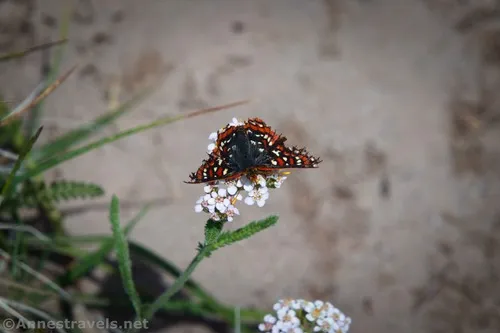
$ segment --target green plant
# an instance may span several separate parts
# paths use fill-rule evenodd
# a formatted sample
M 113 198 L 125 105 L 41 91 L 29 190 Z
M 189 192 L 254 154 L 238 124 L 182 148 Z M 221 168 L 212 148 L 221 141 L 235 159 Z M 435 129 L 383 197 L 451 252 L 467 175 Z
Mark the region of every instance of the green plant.
M 246 164 L 249 157 L 254 158 L 251 165 L 261 167 L 267 172 L 242 176 L 246 172 L 222 166 L 234 162 L 231 153 L 223 161 L 220 155 L 212 154 L 191 177 L 192 184 L 218 180 L 204 187 L 205 194 L 196 202 L 195 211 L 210 214 L 205 226 L 204 240 L 199 243 L 194 257 L 186 269 L 182 270 L 146 247 L 129 238 L 130 234 L 149 209 L 148 204 L 122 228 L 120 221 L 120 200 L 113 194 L 109 208 L 109 219 L 112 235 L 70 236 L 65 230 L 63 217 L 57 206 L 58 202 L 75 199 L 89 199 L 102 196 L 106 192 L 100 185 L 78 180 L 64 180 L 48 184 L 43 177 L 43 173 L 66 162 L 128 136 L 178 121 L 230 108 L 248 102 L 243 101 L 195 111 L 178 116 L 164 117 L 110 136 L 87 142 L 92 136 L 128 112 L 152 92 L 151 88 L 146 89 L 125 103 L 43 145 L 36 145 L 38 139 L 43 133 L 43 126 L 39 126 L 43 100 L 69 78 L 76 65 L 58 77 L 62 54 L 62 44 L 66 41 L 68 22 L 67 16 L 61 29 L 60 41 L 1 56 L 0 61 L 8 61 L 35 51 L 55 46 L 59 48 L 49 74 L 23 102 L 11 109 L 0 100 L 0 156 L 5 162 L 0 167 L 0 284 L 3 292 L 0 296 L 0 319 L 18 320 L 22 327 L 31 328 L 35 319 L 49 325 L 74 318 L 76 305 L 89 310 L 117 308 L 123 312 L 130 310 L 133 325 L 127 331 L 132 333 L 141 329 L 159 313 L 180 314 L 221 321 L 241 332 L 252 332 L 264 316 L 260 329 L 269 331 L 277 328 L 313 331 L 347 332 L 351 320 L 329 303 L 281 300 L 275 305 L 276 317 L 259 310 L 233 307 L 222 303 L 191 279 L 191 275 L 199 264 L 217 250 L 248 238 L 276 224 L 279 216 L 273 215 L 258 221 L 251 222 L 234 231 L 224 231 L 224 225 L 240 213 L 234 204 L 243 198 L 241 193 L 247 192 L 245 204 L 263 206 L 269 195 L 269 189 L 279 188 L 286 177 L 276 169 L 292 167 L 315 168 L 321 160 L 296 147 L 286 147 L 283 143 L 286 139 L 275 133 L 260 119 L 254 118 L 248 121 L 249 126 L 256 126 L 252 136 L 245 134 L 246 142 L 234 144 L 232 152 L 244 156 L 237 163 Z M 134 259 L 171 276 L 176 280 L 168 288 L 153 294 L 143 292 L 134 275 Z M 105 270 L 120 277 L 120 286 L 126 293 L 111 296 L 82 291 L 80 285 L 82 281 L 91 279 L 95 270 Z M 224 149 L 216 132 L 212 133 L 209 150 Z M 60 332 L 80 332 L 79 326 L 65 325 L 53 328 Z M 237 119 L 227 127 L 229 133 L 237 126 L 249 133 Z M 117 255 L 117 266 L 110 263 L 108 259 L 113 252 Z M 35 210 L 34 218 L 24 215 L 24 209 Z M 57 301 L 60 306 L 53 308 L 46 306 L 49 301 Z M 24 126 L 21 115 L 28 115 L 28 126 Z M 229 171 L 236 173 L 229 179 L 221 179 Z M 96 246 L 93 250 L 83 249 L 82 244 Z M 268 164 L 261 164 L 263 156 Z M 263 147 L 270 150 L 262 154 Z
M 92 199 L 104 195 L 105 191 L 100 185 L 78 180 L 67 179 L 48 184 L 44 179 L 43 174 L 67 161 L 92 151 L 112 142 L 159 126 L 225 109 L 245 103 L 244 101 L 196 111 L 178 116 L 166 117 L 126 130 L 114 135 L 88 142 L 91 137 L 130 111 L 155 89 L 147 88 L 121 105 L 88 123 L 61 135 L 46 144 L 36 144 L 39 137 L 44 134 L 43 127 L 39 125 L 43 99 L 56 91 L 58 86 L 69 78 L 75 67 L 57 77 L 60 61 L 56 60 L 49 76 L 20 104 L 12 108 L 0 100 L 0 154 L 4 162 L 0 169 L 1 192 L 0 211 L 0 285 L 4 291 L 0 297 L 1 319 L 14 318 L 27 325 L 34 319 L 48 322 L 73 318 L 75 306 L 79 305 L 91 309 L 105 308 L 111 304 L 134 309 L 137 320 L 149 320 L 159 311 L 186 314 L 214 319 L 234 325 L 236 320 L 243 331 L 254 326 L 262 317 L 263 311 L 241 308 L 235 320 L 235 309 L 219 301 L 189 277 L 198 264 L 216 250 L 275 224 L 278 218 L 274 216 L 250 224 L 232 232 L 222 232 L 223 221 L 208 220 L 206 227 L 206 238 L 199 246 L 195 257 L 187 269 L 183 271 L 167 260 L 140 244 L 128 238 L 134 227 L 145 215 L 149 207 L 145 206 L 140 213 L 122 228 L 120 227 L 119 200 L 114 195 L 110 207 L 110 219 L 113 235 L 98 235 L 81 237 L 68 235 L 64 227 L 64 219 L 57 206 L 58 202 L 76 199 Z M 133 262 L 131 255 L 153 267 L 176 278 L 176 282 L 162 294 L 152 298 L 142 298 L 135 285 L 132 270 Z M 120 273 L 128 298 L 108 298 L 80 291 L 80 283 L 99 269 Z M 0 55 L 0 61 L 9 61 L 33 51 L 55 46 L 61 48 L 66 36 L 62 34 L 60 42 L 52 43 L 7 55 Z M 111 265 L 108 260 L 112 251 L 117 253 L 118 267 Z M 177 300 L 174 296 L 181 291 L 189 296 L 184 300 Z M 46 303 L 56 300 L 60 306 L 49 310 Z M 94 245 L 94 250 L 83 249 L 82 244 Z M 23 212 L 28 209 L 36 214 L 27 217 Z M 21 115 L 28 115 L 28 125 L 21 119 Z M 57 331 L 69 331 L 66 327 Z

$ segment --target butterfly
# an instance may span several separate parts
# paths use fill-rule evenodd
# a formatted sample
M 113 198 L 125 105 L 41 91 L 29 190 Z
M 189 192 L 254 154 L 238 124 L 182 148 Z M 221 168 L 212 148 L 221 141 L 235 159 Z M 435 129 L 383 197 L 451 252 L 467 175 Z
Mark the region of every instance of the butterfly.
M 189 175 L 190 179 L 187 183 L 195 184 L 200 183 L 210 183 L 222 180 L 227 181 L 238 179 L 244 175 L 251 177 L 260 174 L 264 175 L 271 174 L 283 169 L 302 168 L 317 168 L 322 160 L 309 154 L 305 148 L 284 145 L 287 138 L 277 133 L 261 119 L 257 118 L 250 118 L 242 124 L 230 124 L 218 131 L 214 149 L 209 154 L 208 158 L 203 160 L 201 166 L 194 172 Z

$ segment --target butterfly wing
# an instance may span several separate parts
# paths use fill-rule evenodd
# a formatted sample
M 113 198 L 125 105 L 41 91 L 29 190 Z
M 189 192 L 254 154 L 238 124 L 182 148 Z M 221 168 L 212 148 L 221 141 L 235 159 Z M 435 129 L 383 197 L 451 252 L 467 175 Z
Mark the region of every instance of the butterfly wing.
M 213 182 L 221 180 L 229 180 L 237 178 L 241 176 L 241 173 L 236 172 L 232 171 L 232 170 L 226 161 L 226 159 L 216 154 L 210 154 L 208 158 L 203 161 L 201 165 L 196 172 L 189 174 L 190 181 L 184 183 L 195 184 Z
M 318 164 L 322 162 L 320 158 L 310 155 L 304 148 L 288 147 L 282 144 L 278 144 L 271 147 L 268 152 L 269 160 L 265 165 L 255 167 L 254 169 L 262 172 L 280 169 L 307 168 L 317 168 Z
M 245 123 L 244 128 L 250 141 L 254 144 L 261 146 L 265 150 L 267 150 L 274 145 L 283 144 L 287 138 L 277 133 L 261 119 L 256 117 L 248 119 Z

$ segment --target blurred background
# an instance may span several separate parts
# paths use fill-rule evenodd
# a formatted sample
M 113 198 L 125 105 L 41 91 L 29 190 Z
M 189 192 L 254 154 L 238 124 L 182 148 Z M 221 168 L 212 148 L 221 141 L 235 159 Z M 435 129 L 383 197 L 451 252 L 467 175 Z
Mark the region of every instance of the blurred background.
M 64 0 L 4 0 L 0 2 L 0 53 L 58 39 L 63 13 L 73 3 L 69 34 L 61 68 L 80 67 L 45 103 L 43 141 L 90 120 L 154 82 L 157 91 L 132 112 L 104 131 L 106 135 L 168 115 L 177 115 L 201 108 L 250 99 L 250 104 L 180 122 L 129 137 L 71 161 L 47 174 L 48 179 L 75 178 L 100 184 L 107 190 L 101 206 L 68 208 L 67 228 L 74 234 L 110 233 L 107 205 L 113 192 L 128 203 L 122 214 L 128 218 L 137 212 L 139 203 L 152 199 L 158 203 L 134 232 L 133 238 L 185 268 L 203 237 L 204 215 L 194 213 L 194 205 L 204 186 L 183 184 L 204 158 L 209 134 L 230 122 L 231 118 L 260 117 L 295 145 L 304 146 L 324 160 L 319 169 L 294 172 L 279 190 L 274 190 L 264 208 L 242 207 L 230 229 L 276 212 L 281 217 L 278 225 L 244 242 L 218 251 L 195 271 L 194 278 L 223 301 L 233 305 L 271 309 L 275 301 L 285 297 L 329 300 L 353 319 L 350 332 L 500 332 L 500 286 L 498 281 L 500 246 L 500 127 L 500 2 L 492 0 L 253 0 L 72 1 Z M 7 101 L 20 101 L 39 83 L 42 54 L 35 53 L 0 67 L 0 92 Z M 158 330 L 162 332 L 210 332 L 204 325 L 183 323 Z

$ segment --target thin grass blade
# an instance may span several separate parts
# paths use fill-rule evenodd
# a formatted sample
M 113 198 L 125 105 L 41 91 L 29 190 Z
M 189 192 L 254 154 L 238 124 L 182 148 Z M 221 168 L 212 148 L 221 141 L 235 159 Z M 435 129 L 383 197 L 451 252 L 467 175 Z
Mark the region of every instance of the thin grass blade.
M 21 269 L 25 271 L 29 274 L 33 276 L 38 280 L 43 283 L 56 292 L 63 298 L 69 301 L 71 300 L 71 295 L 67 292 L 48 277 L 38 272 L 30 267 L 30 266 L 23 262 L 18 260 L 17 263 Z M 12 257 L 4 250 L 0 249 L 0 253 L 5 259 L 12 260 Z
M 76 64 L 68 71 L 45 88 L 44 88 L 42 92 L 35 97 L 27 104 L 27 100 L 23 101 L 20 105 L 10 112 L 7 115 L 0 119 L 0 126 L 3 126 L 9 123 L 13 120 L 18 118 L 25 112 L 31 109 L 39 103 L 49 95 L 66 80 L 69 76 L 77 67 Z M 40 87 L 37 87 L 36 91 Z M 32 97 L 33 93 L 30 96 Z
M 0 62 L 1 62 L 14 59 L 23 57 L 27 55 L 40 50 L 44 50 L 67 42 L 66 38 L 59 40 L 45 43 L 31 47 L 27 49 L 21 51 L 17 51 L 2 55 L 0 55 Z
M 48 60 L 49 72 L 46 74 L 42 66 L 42 80 L 45 82 L 51 82 L 55 80 L 58 75 L 62 61 L 65 45 L 63 44 L 56 47 L 55 55 L 53 61 Z M 74 1 L 67 1 L 64 3 L 65 7 L 65 11 L 63 16 L 61 20 L 59 35 L 59 39 L 63 40 L 68 38 L 70 24 L 73 13 Z M 39 127 L 40 119 L 43 107 L 43 100 L 40 100 L 40 102 L 36 104 L 32 110 L 30 118 L 28 122 L 28 128 L 30 132 L 33 132 L 35 128 Z
M 10 307 L 8 303 L 3 300 L 4 299 L 0 297 L 0 308 L 1 308 L 7 313 L 21 321 L 25 324 L 28 325 L 30 321 L 17 311 Z
M 39 309 L 33 307 L 13 300 L 7 299 L 3 297 L 0 297 L 0 304 L 5 304 L 11 307 L 11 308 L 15 308 L 21 311 L 30 313 L 33 315 L 46 321 L 54 323 L 60 321 L 54 317 Z M 35 322 L 29 321 L 23 317 L 26 321 L 25 323 L 27 328 L 34 329 L 38 329 L 34 326 Z M 65 329 L 60 328 L 59 325 L 55 325 L 55 330 L 61 333 L 66 333 Z
M 86 139 L 106 126 L 110 124 L 128 112 L 133 110 L 135 106 L 143 100 L 153 92 L 155 87 L 149 88 L 141 92 L 133 98 L 114 109 L 100 116 L 91 122 L 62 135 L 54 140 L 40 147 L 34 156 L 36 160 L 42 160 L 54 155 L 62 152 Z
M 47 170 L 52 168 L 62 163 L 101 147 L 107 144 L 118 140 L 147 130 L 174 122 L 183 119 L 201 115 L 226 109 L 250 102 L 248 101 L 240 101 L 233 103 L 195 111 L 184 115 L 169 117 L 164 117 L 145 125 L 141 125 L 121 132 L 112 136 L 101 139 L 81 147 L 65 153 L 48 159 L 44 161 L 39 161 L 38 165 L 25 173 L 20 175 L 15 178 L 15 182 L 20 182 L 40 174 Z
M 2 189 L 1 196 L 2 204 L 9 198 L 11 194 L 15 176 L 22 163 L 25 159 L 40 135 L 43 128 L 44 127 L 40 127 L 33 137 L 27 142 L 25 147 L 19 156 L 7 180 Z

